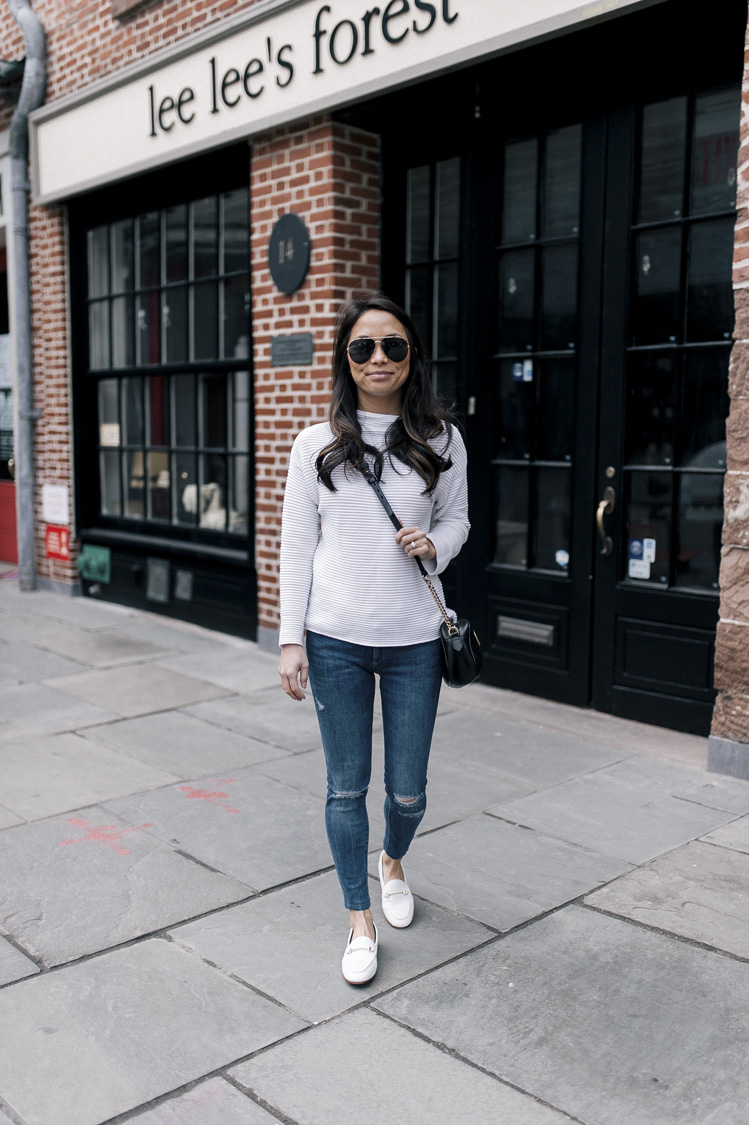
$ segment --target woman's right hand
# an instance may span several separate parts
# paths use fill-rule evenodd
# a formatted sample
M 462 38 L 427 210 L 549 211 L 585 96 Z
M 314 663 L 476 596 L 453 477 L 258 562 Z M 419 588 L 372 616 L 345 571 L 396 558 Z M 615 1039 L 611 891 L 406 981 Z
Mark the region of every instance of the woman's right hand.
M 279 673 L 284 692 L 291 698 L 297 701 L 301 701 L 307 698 L 301 689 L 307 687 L 308 677 L 308 660 L 303 646 L 296 644 L 284 644 L 282 648 L 282 653 L 279 668 Z

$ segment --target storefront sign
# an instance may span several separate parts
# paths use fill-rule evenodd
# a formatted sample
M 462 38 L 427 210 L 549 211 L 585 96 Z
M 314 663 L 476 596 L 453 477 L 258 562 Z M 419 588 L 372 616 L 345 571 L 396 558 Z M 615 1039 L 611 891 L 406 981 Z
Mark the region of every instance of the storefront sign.
M 536 40 L 658 0 L 395 0 L 376 6 L 351 0 L 263 0 L 249 9 L 76 94 L 41 108 L 31 116 L 35 198 L 43 204 L 297 119 L 505 51 L 530 39 Z
M 42 517 L 44 522 L 68 526 L 70 522 L 69 488 L 65 485 L 42 484 Z
M 67 527 L 48 525 L 45 530 L 45 552 L 47 558 L 68 561 L 70 560 L 69 536 L 69 530 Z
M 314 352 L 314 343 L 312 334 L 307 333 L 293 335 L 272 337 L 271 342 L 271 367 L 286 368 L 296 366 L 308 366 L 312 364 Z

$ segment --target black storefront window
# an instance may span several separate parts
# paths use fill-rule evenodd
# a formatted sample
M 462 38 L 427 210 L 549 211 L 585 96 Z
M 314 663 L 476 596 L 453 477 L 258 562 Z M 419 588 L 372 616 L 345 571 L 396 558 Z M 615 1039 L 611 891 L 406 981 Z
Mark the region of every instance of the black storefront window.
M 250 312 L 249 303 L 249 193 L 245 187 L 101 223 L 87 229 L 87 371 L 97 382 L 97 439 L 100 517 L 246 537 L 249 528 L 251 379 L 249 369 Z

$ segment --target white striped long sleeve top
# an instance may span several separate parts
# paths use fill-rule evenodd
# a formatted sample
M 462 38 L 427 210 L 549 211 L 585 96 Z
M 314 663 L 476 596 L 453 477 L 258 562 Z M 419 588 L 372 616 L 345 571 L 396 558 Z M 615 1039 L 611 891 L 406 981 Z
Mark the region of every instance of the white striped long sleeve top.
M 395 544 L 396 531 L 365 477 L 349 465 L 336 468 L 331 476 L 337 490 L 333 493 L 319 481 L 315 467 L 316 456 L 334 437 L 328 422 L 309 427 L 297 436 L 291 454 L 283 508 L 280 567 L 281 625 L 278 644 L 302 643 L 305 629 L 338 639 L 372 647 L 388 647 L 426 642 L 437 638 L 442 618 L 414 560 Z M 443 591 L 437 576 L 457 554 L 468 536 L 466 450 L 459 432 L 453 426 L 449 451 L 452 467 L 440 474 L 433 494 L 425 494 L 422 476 L 399 462 L 385 457 L 381 486 L 403 526 L 416 525 L 424 530 L 436 548 L 436 557 L 425 564 L 441 597 Z M 383 449 L 386 433 L 396 416 L 357 412 L 364 439 L 372 447 Z M 432 444 L 441 452 L 446 442 L 438 439 Z

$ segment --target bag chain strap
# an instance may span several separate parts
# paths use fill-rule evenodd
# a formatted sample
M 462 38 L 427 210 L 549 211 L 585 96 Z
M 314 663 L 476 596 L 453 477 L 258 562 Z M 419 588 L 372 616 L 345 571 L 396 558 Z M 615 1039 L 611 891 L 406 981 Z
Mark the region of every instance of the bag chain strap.
M 393 511 L 382 490 L 379 482 L 366 464 L 362 461 L 357 467 L 374 491 L 396 529 L 401 530 L 403 525 Z M 448 615 L 444 606 L 435 589 L 428 573 L 419 558 L 414 556 L 422 577 L 436 603 L 451 636 L 459 635 L 459 630 L 455 624 Z

